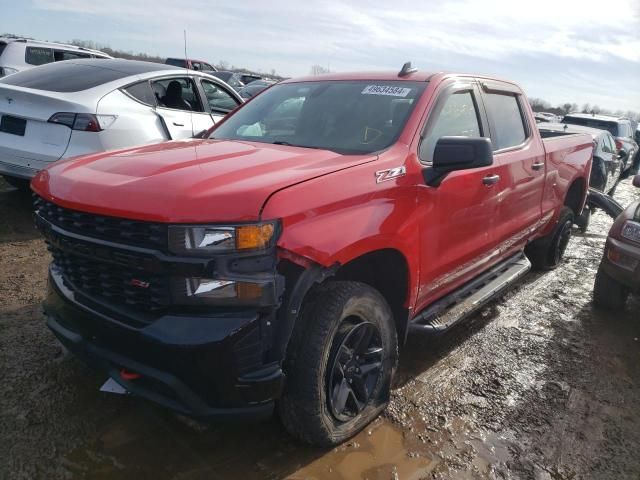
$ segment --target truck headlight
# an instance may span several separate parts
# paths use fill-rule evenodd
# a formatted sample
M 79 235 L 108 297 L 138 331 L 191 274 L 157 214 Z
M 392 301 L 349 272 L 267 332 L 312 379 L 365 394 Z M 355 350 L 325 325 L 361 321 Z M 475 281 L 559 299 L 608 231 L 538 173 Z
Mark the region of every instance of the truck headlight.
M 623 225 L 621 232 L 621 236 L 625 238 L 634 242 L 640 243 L 640 223 L 632 221 L 626 221 Z
M 274 244 L 278 225 L 275 221 L 262 223 L 232 226 L 205 225 L 183 226 L 169 226 L 169 249 L 172 253 L 180 255 L 199 255 L 217 253 L 225 253 L 237 251 L 243 251 L 262 250 L 270 247 Z

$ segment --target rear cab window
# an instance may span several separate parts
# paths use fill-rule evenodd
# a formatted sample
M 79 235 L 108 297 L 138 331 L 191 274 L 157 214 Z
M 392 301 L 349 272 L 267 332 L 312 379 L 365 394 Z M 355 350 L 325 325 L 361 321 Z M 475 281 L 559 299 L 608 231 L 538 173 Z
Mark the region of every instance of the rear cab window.
M 186 65 L 186 61 L 182 59 L 174 59 L 168 58 L 165 63 L 169 65 L 171 65 L 184 68 Z
M 484 92 L 483 99 L 491 127 L 491 138 L 494 151 L 498 151 L 506 149 L 515 148 L 525 143 L 528 137 L 528 133 L 519 95 L 512 93 L 490 93 Z

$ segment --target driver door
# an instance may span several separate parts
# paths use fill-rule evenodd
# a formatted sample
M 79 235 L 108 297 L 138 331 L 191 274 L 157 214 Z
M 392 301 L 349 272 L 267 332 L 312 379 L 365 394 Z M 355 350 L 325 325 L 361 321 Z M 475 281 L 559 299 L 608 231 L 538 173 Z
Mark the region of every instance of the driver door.
M 421 210 L 421 231 L 420 246 L 421 256 L 420 285 L 416 311 L 471 279 L 494 262 L 493 251 L 497 243 L 493 230 L 499 197 L 500 185 L 495 170 L 495 165 L 452 172 L 436 187 L 418 185 L 418 206 Z M 488 126 L 477 87 L 474 82 L 457 82 L 440 93 L 430 116 L 427 120 L 419 150 L 419 156 L 422 163 L 429 168 L 437 140 L 445 136 L 488 137 Z

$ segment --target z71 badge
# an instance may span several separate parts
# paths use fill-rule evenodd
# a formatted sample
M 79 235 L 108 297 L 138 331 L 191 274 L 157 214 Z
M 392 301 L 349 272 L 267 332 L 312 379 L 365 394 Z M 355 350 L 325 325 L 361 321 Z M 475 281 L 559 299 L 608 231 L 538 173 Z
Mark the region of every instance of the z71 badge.
M 399 166 L 401 167 L 396 167 L 389 169 L 377 171 L 375 174 L 376 176 L 376 183 L 379 183 L 390 180 L 406 175 L 406 166 Z

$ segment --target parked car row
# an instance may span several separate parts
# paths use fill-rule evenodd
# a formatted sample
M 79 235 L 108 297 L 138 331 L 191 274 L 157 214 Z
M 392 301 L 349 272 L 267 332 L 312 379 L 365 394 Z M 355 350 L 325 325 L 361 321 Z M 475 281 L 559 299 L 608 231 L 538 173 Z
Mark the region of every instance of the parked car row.
M 632 128 L 630 119 L 606 115 L 600 115 L 581 113 L 570 113 L 563 117 L 562 122 L 567 124 L 584 126 L 609 131 L 614 138 L 616 149 L 618 150 L 622 164 L 622 174 L 626 177 L 638 173 L 640 158 L 638 154 L 639 146 L 634 137 L 635 133 Z
M 209 129 L 225 115 L 243 102 L 242 97 L 226 83 L 206 73 L 148 62 L 114 59 L 109 61 L 108 65 L 97 59 L 83 59 L 51 64 L 21 72 L 0 79 L 0 172 L 10 183 L 21 185 L 52 162 L 64 158 L 90 153 L 164 141 L 189 138 Z

